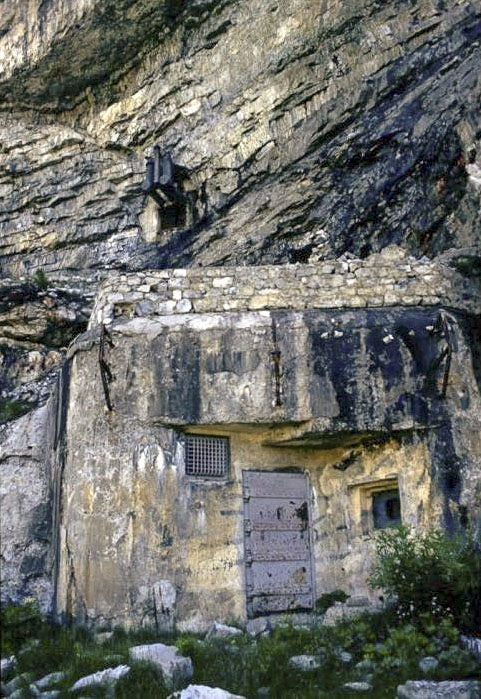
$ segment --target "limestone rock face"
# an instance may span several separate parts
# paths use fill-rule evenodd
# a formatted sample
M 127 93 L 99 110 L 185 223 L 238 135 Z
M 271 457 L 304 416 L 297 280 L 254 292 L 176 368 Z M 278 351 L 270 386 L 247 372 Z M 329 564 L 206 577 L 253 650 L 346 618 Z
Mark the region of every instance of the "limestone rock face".
M 49 546 L 51 542 L 51 493 L 45 458 L 45 437 L 48 408 L 41 407 L 0 430 L 0 508 L 2 539 L 1 566 L 2 600 L 15 602 L 27 596 L 32 596 L 38 599 L 44 611 L 49 611 L 52 598 L 52 586 L 49 574 Z
M 144 204 L 141 188 L 144 155 L 157 140 L 189 174 L 198 197 L 198 226 L 187 235 L 171 234 L 152 253 L 159 265 L 258 262 L 302 261 L 310 257 L 377 250 L 392 241 L 404 243 L 411 251 L 432 253 L 472 243 L 479 197 L 475 175 L 470 175 L 480 135 L 477 131 L 479 4 L 418 0 L 413 4 L 327 3 L 301 0 L 269 4 L 258 0 L 176 3 L 124 0 L 115 2 L 55 0 L 48 3 L 13 3 L 3 19 L 1 97 L 10 108 L 4 115 L 3 187 L 7 201 L 4 218 L 7 264 L 17 271 L 24 259 L 56 269 L 98 267 L 97 251 L 102 250 L 102 266 L 130 263 L 122 254 L 126 246 L 143 246 L 138 216 Z M 94 243 L 89 256 L 80 255 L 86 243 Z

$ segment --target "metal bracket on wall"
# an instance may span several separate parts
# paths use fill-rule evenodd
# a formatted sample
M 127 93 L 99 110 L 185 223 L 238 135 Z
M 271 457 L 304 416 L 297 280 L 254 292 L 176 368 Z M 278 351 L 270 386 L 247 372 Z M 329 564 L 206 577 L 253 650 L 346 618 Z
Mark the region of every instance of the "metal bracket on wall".
M 445 315 L 441 310 L 431 331 L 432 336 L 439 336 L 440 340 L 444 340 L 445 345 L 438 356 L 432 361 L 427 374 L 433 375 L 438 369 L 444 361 L 444 367 L 442 385 L 440 394 L 442 398 L 446 397 L 450 369 L 452 356 L 452 342 L 450 329 Z
M 274 381 L 275 397 L 273 403 L 273 405 L 277 407 L 281 406 L 283 402 L 282 400 L 281 371 L 281 353 L 278 344 L 276 320 L 272 317 L 271 331 L 272 335 L 273 351 L 270 352 L 273 364 Z
M 107 408 L 110 413 L 114 409 L 110 398 L 109 384 L 113 381 L 113 375 L 105 359 L 105 342 L 111 347 L 114 347 L 113 341 L 104 324 L 102 324 L 101 327 L 99 349 L 99 364 L 102 383 Z

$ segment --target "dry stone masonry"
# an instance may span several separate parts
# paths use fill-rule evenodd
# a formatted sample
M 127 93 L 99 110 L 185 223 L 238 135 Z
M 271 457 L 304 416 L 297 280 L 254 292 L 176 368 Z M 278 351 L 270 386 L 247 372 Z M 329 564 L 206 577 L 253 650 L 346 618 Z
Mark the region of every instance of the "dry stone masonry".
M 389 246 L 380 253 L 363 260 L 352 257 L 318 264 L 292 264 L 272 266 L 175 269 L 114 275 L 102 285 L 93 310 L 91 324 L 110 324 L 118 316 L 162 316 L 191 313 L 215 313 L 277 309 L 330 308 L 358 308 L 392 306 L 430 306 L 440 305 L 465 310 L 481 309 L 481 301 L 476 287 L 445 264 L 426 259 L 416 260 L 396 246 Z

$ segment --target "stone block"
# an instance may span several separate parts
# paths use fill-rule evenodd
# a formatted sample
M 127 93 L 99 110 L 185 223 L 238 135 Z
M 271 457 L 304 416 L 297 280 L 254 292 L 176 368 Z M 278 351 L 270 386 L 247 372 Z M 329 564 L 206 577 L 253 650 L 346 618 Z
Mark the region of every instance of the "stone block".
M 88 687 L 99 686 L 110 686 L 115 684 L 124 676 L 130 672 L 130 667 L 126 665 L 120 665 L 114 668 L 108 668 L 106 669 L 81 678 L 75 682 L 70 691 L 74 692 Z
M 269 299 L 267 296 L 261 295 L 256 295 L 248 300 L 248 308 L 251 310 L 259 310 L 268 307 Z
M 161 671 L 164 682 L 168 688 L 172 688 L 192 678 L 193 674 L 193 666 L 190 658 L 182 656 L 175 646 L 170 646 L 160 643 L 151 644 L 136 646 L 129 649 L 129 655 L 132 660 L 148 662 L 156 666 Z
M 230 276 L 227 277 L 218 277 L 213 279 L 212 284 L 214 288 L 223 288 L 230 287 L 233 283 L 234 279 Z
M 192 309 L 192 302 L 188 299 L 182 299 L 177 302 L 177 303 L 175 307 L 176 312 L 181 313 L 189 313 Z
M 313 655 L 303 654 L 301 655 L 293 656 L 289 659 L 288 663 L 289 667 L 297 670 L 306 671 L 310 671 L 318 669 L 321 665 L 319 657 Z

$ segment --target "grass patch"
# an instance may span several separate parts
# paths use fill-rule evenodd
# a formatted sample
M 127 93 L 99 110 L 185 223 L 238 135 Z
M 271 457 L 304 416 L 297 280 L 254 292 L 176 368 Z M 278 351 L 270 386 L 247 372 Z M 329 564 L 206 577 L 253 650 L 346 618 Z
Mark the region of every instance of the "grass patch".
M 316 625 L 311 628 L 297 628 L 288 623 L 277 626 L 270 635 L 253 638 L 245 634 L 233 637 L 207 640 L 195 634 L 161 635 L 150 629 L 133 632 L 117 629 L 106 643 L 99 646 L 93 633 L 87 629 L 53 626 L 42 621 L 34 604 L 21 607 L 8 607 L 2 610 L 2 655 L 16 653 L 18 660 L 17 673 L 29 672 L 35 680 L 53 671 L 63 671 L 67 675 L 58 686 L 62 698 L 70 696 L 68 690 L 77 679 L 97 671 L 123 664 L 129 665 L 132 671 L 116 684 L 115 695 L 118 699 L 165 699 L 171 692 L 164 685 L 158 671 L 149 664 L 129 661 L 128 651 L 131 646 L 145 643 L 160 642 L 175 644 L 184 655 L 191 657 L 194 667 L 193 683 L 219 687 L 251 699 L 257 699 L 259 687 L 269 687 L 269 697 L 277 699 L 345 699 L 356 695 L 343 689 L 343 683 L 368 679 L 373 687 L 368 696 L 380 699 L 391 699 L 396 693 L 396 686 L 408 679 L 453 679 L 480 677 L 479 663 L 458 646 L 459 632 L 449 618 L 441 622 L 428 615 L 419 618 L 416 623 L 402 623 L 389 611 L 381 615 L 365 615 L 354 620 L 345 620 L 333 627 Z M 289 658 L 303 654 L 316 655 L 321 667 L 308 672 L 297 670 L 289 666 Z M 419 660 L 426 655 L 433 655 L 439 659 L 439 668 L 423 676 L 418 666 Z M 106 697 L 104 688 L 90 688 L 86 694 L 92 697 Z
M 31 404 L 25 401 L 17 400 L 4 400 L 0 400 L 0 422 L 4 422 L 12 420 L 25 414 L 32 408 Z

